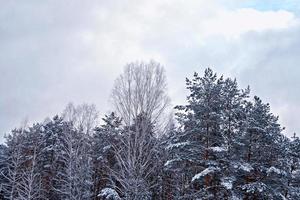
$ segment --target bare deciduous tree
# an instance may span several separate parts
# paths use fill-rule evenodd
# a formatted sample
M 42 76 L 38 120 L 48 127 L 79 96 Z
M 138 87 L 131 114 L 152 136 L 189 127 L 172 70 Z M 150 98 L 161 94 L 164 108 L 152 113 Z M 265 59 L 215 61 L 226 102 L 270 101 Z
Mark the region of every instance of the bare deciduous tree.
M 166 91 L 167 87 L 165 72 L 163 67 L 159 62 L 151 61 L 147 63 L 143 62 L 128 63 L 125 67 L 124 73 L 116 79 L 112 93 L 112 100 L 115 108 L 118 113 L 122 118 L 124 123 L 129 127 L 137 117 L 142 113 L 149 119 L 151 119 L 152 123 L 156 124 L 156 128 L 160 128 L 167 121 L 163 120 L 166 115 L 166 111 L 169 105 L 170 101 Z
M 86 104 L 86 103 L 79 105 L 75 107 L 73 103 L 69 103 L 64 110 L 62 115 L 65 121 L 72 123 L 75 128 L 89 135 L 90 135 L 92 130 L 95 126 L 97 122 L 98 118 L 98 112 L 95 105 L 93 104 Z
M 63 112 L 63 116 L 64 120 L 68 122 L 73 127 L 78 130 L 74 132 L 70 130 L 65 131 L 64 143 L 65 145 L 63 150 L 65 154 L 64 162 L 67 169 L 67 176 L 60 178 L 68 183 L 67 187 L 64 186 L 61 192 L 68 196 L 72 199 L 84 199 L 90 196 L 91 179 L 92 177 L 91 172 L 92 168 L 90 160 L 92 156 L 91 153 L 91 137 L 92 131 L 95 127 L 97 122 L 98 116 L 98 112 L 94 104 L 82 104 L 75 107 L 72 103 L 69 103 Z
M 11 200 L 15 199 L 19 197 L 19 183 L 21 179 L 21 175 L 20 170 L 22 163 L 22 138 L 23 134 L 26 130 L 27 126 L 27 119 L 25 119 L 21 124 L 20 128 L 18 129 L 13 130 L 12 135 L 8 135 L 7 140 L 7 144 L 10 148 L 9 154 L 6 166 L 5 168 L 1 170 L 1 172 L 2 176 L 6 179 L 7 183 L 3 185 L 4 187 L 3 189 L 6 194 L 6 198 L 10 200 Z
M 40 196 L 41 190 L 41 182 L 40 173 L 36 171 L 37 165 L 37 153 L 38 155 L 37 149 L 37 145 L 39 144 L 35 144 L 32 151 L 31 159 L 30 160 L 31 162 L 27 170 L 22 173 L 21 181 L 19 183 L 19 199 L 22 200 L 34 200 L 39 199 L 42 197 Z

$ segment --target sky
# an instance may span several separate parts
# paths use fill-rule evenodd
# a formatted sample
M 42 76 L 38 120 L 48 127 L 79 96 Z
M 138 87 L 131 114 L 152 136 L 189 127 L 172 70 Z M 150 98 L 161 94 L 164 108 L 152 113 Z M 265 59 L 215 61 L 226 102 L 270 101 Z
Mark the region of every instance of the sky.
M 186 98 L 185 77 L 191 77 L 194 71 L 203 74 L 205 68 L 209 67 L 219 74 L 223 74 L 227 77 L 237 78 L 239 85 L 243 88 L 250 85 L 252 95 L 258 95 L 266 102 L 270 103 L 272 112 L 279 116 L 280 122 L 286 129 L 283 133 L 290 137 L 294 132 L 300 133 L 299 115 L 300 111 L 300 65 L 300 1 L 296 0 L 155 0 L 148 1 L 144 0 L 92 0 L 88 1 L 80 0 L 30 0 L 24 1 L 0 0 L 0 142 L 4 141 L 3 136 L 26 119 L 31 123 L 42 122 L 45 118 L 60 114 L 68 102 L 79 103 L 96 103 L 101 116 L 111 111 L 110 94 L 114 81 L 122 71 L 124 66 L 129 62 L 154 59 L 165 66 L 168 82 L 168 89 L 173 105 L 184 104 Z

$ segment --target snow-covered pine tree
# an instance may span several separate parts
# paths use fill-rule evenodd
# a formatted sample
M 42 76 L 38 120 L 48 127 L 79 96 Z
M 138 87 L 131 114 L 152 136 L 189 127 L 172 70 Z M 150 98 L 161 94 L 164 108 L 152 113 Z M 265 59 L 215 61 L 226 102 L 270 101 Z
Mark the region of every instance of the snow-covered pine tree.
M 76 173 L 78 177 L 78 179 L 77 186 L 79 195 L 78 193 L 79 200 L 86 200 L 91 199 L 93 195 L 92 191 L 93 185 L 93 174 L 92 153 L 93 155 L 92 148 L 92 143 L 91 139 L 92 137 L 90 132 L 85 132 L 85 133 L 81 131 L 82 132 L 79 132 L 78 144 L 77 161 L 76 169 Z
M 287 157 L 287 167 L 288 165 L 287 174 L 289 175 L 288 180 L 286 184 L 286 192 L 285 197 L 289 199 L 300 199 L 300 140 L 298 136 L 297 138 L 296 134 L 296 132 L 290 141 L 289 139 L 289 143 L 284 143 L 287 145 L 285 146 L 288 150 Z
M 77 184 L 78 178 L 76 172 L 77 159 L 77 155 L 78 147 L 76 143 L 78 139 L 77 132 L 73 128 L 68 122 L 62 122 L 61 130 L 58 134 L 57 142 L 55 146 L 55 159 L 54 166 L 57 172 L 53 180 L 54 183 L 53 188 L 56 193 L 60 199 L 73 200 L 78 199 L 78 191 Z
M 41 155 L 38 162 L 39 170 L 41 172 L 42 184 L 42 199 L 58 199 L 60 198 L 57 193 L 54 189 L 56 186 L 55 182 L 55 178 L 59 172 L 55 165 L 57 156 L 60 152 L 58 150 L 59 140 L 59 136 L 63 130 L 63 119 L 57 115 L 51 120 L 46 121 L 42 128 L 41 149 Z
M 117 189 L 115 188 L 119 187 L 117 183 L 113 180 L 111 176 L 111 172 L 117 170 L 116 165 L 116 160 L 114 152 L 114 147 L 118 147 L 119 145 L 121 133 L 122 132 L 121 123 L 122 120 L 118 117 L 117 117 L 113 111 L 111 114 L 107 115 L 102 119 L 104 124 L 99 127 L 96 127 L 92 138 L 93 160 L 93 189 L 94 199 L 96 199 L 102 190 L 106 188 Z
M 216 197 L 223 198 L 225 194 L 221 182 L 223 169 L 226 163 L 224 154 L 227 150 L 225 145 L 226 143 L 221 129 L 222 121 L 222 91 L 224 84 L 223 77 L 218 78 L 216 74 L 209 68 L 206 69 L 203 77 L 200 77 L 196 72 L 192 80 L 186 79 L 187 88 L 191 91 L 188 97 L 188 105 L 175 107 L 180 111 L 176 114 L 181 125 L 182 130 L 178 133 L 174 143 L 170 144 L 167 148 L 170 151 L 175 151 L 171 159 L 165 164 L 166 168 L 178 168 L 182 172 L 181 177 L 180 191 L 183 198 L 191 199 L 195 198 L 216 199 Z
M 180 149 L 174 148 L 173 149 L 173 144 L 177 143 L 178 139 L 177 140 L 178 134 L 177 129 L 173 123 L 173 127 L 161 138 L 161 143 L 160 145 L 162 149 L 163 158 L 162 160 L 164 165 L 163 166 L 162 185 L 161 183 L 162 191 L 162 199 L 169 200 L 177 199 L 181 196 L 182 186 L 182 176 L 184 173 L 184 169 L 179 167 L 174 167 L 175 164 L 176 166 L 176 162 L 179 163 L 180 159 L 177 159 L 178 154 Z
M 6 145 L 0 145 L 0 191 L 3 190 L 6 199 L 51 199 L 82 200 L 123 199 L 127 200 L 154 199 L 160 200 L 185 199 L 189 200 L 196 199 L 243 199 L 247 200 L 266 199 L 287 199 L 292 200 L 300 198 L 300 140 L 296 135 L 290 139 L 281 134 L 282 130 L 278 122 L 278 118 L 271 113 L 270 106 L 257 97 L 252 101 L 248 101 L 249 89 L 240 90 L 235 79 L 219 77 L 210 69 L 206 69 L 203 78 L 196 73 L 192 79 L 187 79 L 187 87 L 190 91 L 187 105 L 176 107 L 179 127 L 168 128 L 167 135 L 162 135 L 162 130 L 157 124 L 164 125 L 163 113 L 169 101 L 165 91 L 166 85 L 163 68 L 157 63 L 152 61 L 148 63 L 130 63 L 117 81 L 112 95 L 118 114 L 123 117 L 124 122 L 113 113 L 105 117 L 103 125 L 94 129 L 98 113 L 93 105 L 84 104 L 77 106 L 69 104 L 61 117 L 57 116 L 43 124 L 36 124 L 28 128 L 14 129 L 6 139 Z
M 221 130 L 225 139 L 227 151 L 227 155 L 232 156 L 233 154 L 232 149 L 236 141 L 235 139 L 238 137 L 242 130 L 243 124 L 245 120 L 246 116 L 244 110 L 246 103 L 247 105 L 247 100 L 249 96 L 250 91 L 249 87 L 244 90 L 239 89 L 236 79 L 233 80 L 227 77 L 224 82 L 221 93 L 220 98 L 221 96 L 221 105 L 222 109 L 221 114 L 222 118 L 221 125 Z
M 283 151 L 281 144 L 284 139 L 283 135 L 281 133 L 281 128 L 278 122 L 278 118 L 271 113 L 269 104 L 264 104 L 261 99 L 255 96 L 253 104 L 249 102 L 246 109 L 247 117 L 244 132 L 239 139 L 239 144 L 240 146 L 236 153 L 240 156 L 240 160 L 236 164 L 236 168 L 240 169 L 244 173 L 239 173 L 240 176 L 237 182 L 239 185 L 235 187 L 240 189 L 243 196 L 247 199 L 251 199 L 255 198 L 262 199 L 266 198 L 271 199 L 283 198 L 284 193 L 283 191 L 284 185 L 281 180 L 284 178 L 285 174 L 284 167 L 280 161 Z
M 225 157 L 219 160 L 223 166 L 219 184 L 220 184 L 219 190 L 220 190 L 225 199 L 233 199 L 238 197 L 234 189 L 234 185 L 236 181 L 238 175 L 239 177 L 239 172 L 235 168 L 237 158 L 235 148 L 234 148 L 239 142 L 238 138 L 240 137 L 242 132 L 244 128 L 244 124 L 246 119 L 245 108 L 246 107 L 250 91 L 249 86 L 245 89 L 239 89 L 236 79 L 226 78 L 223 83 L 220 96 L 221 100 L 220 101 L 221 119 L 219 123 L 220 125 L 220 130 L 224 139 L 224 143 L 222 148 L 212 148 L 220 157 L 224 156 Z

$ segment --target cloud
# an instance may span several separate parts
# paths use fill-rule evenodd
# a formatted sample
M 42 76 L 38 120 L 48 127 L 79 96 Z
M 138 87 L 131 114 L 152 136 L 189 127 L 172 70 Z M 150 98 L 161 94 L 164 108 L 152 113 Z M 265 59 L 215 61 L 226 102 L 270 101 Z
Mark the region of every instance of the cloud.
M 251 84 L 253 92 L 262 95 L 282 117 L 282 122 L 289 128 L 288 132 L 300 130 L 290 109 L 298 111 L 299 96 L 293 91 L 300 85 L 297 78 L 299 45 L 299 19 L 292 11 L 282 10 L 261 10 L 254 8 L 234 7 L 239 4 L 234 0 L 229 8 L 220 1 L 185 1 L 181 0 L 125 1 L 76 1 L 9 1 L 1 2 L 0 15 L 0 118 L 0 132 L 6 132 L 18 125 L 26 115 L 30 121 L 41 121 L 46 117 L 59 113 L 70 100 L 76 103 L 87 102 L 96 103 L 102 114 L 111 109 L 108 101 L 113 82 L 126 63 L 130 61 L 156 59 L 166 66 L 170 93 L 174 103 L 184 103 L 186 92 L 183 79 L 195 71 L 202 72 L 205 67 L 213 67 L 217 72 L 235 76 L 240 80 L 242 85 Z M 287 99 L 277 100 L 284 95 Z
M 204 29 L 204 33 L 207 37 L 214 35 L 222 35 L 228 38 L 233 37 L 237 37 L 244 33 L 251 31 L 256 32 L 260 32 L 268 30 L 281 29 L 290 27 L 292 25 L 296 24 L 296 20 L 294 14 L 290 12 L 286 11 L 266 11 L 262 12 L 251 8 L 241 8 L 243 9 L 238 9 L 234 11 L 227 11 L 225 10 L 217 14 L 214 18 L 206 20 L 204 24 L 203 23 Z
M 243 69 L 239 71 L 238 75 L 243 82 L 249 82 L 249 83 L 257 94 L 263 97 L 266 101 L 270 102 L 273 109 L 280 116 L 280 120 L 287 129 L 286 134 L 291 135 L 299 130 L 300 130 L 300 126 L 296 114 L 300 112 L 300 105 L 299 107 L 300 95 L 296 92 L 300 85 L 300 81 L 298 77 L 300 73 L 300 69 L 298 65 L 300 62 L 299 54 L 300 50 L 300 40 L 298 36 L 300 33 L 300 27 L 298 26 L 283 30 L 266 32 L 265 34 L 253 33 L 244 36 L 243 43 L 245 50 L 243 53 L 243 58 L 248 58 L 246 63 L 243 66 Z M 240 61 L 240 65 L 242 65 L 242 61 Z

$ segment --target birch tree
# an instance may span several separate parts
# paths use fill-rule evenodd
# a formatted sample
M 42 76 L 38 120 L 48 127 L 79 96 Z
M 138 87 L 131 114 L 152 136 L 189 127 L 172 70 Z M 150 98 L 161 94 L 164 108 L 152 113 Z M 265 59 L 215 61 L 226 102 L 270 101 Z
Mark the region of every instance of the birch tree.
M 76 199 L 88 199 L 91 197 L 92 177 L 92 157 L 91 153 L 92 148 L 91 139 L 93 130 L 97 121 L 98 116 L 98 112 L 94 104 L 82 104 L 75 107 L 72 103 L 69 103 L 63 113 L 63 117 L 66 122 L 71 128 L 64 133 L 63 142 L 63 151 L 66 152 L 64 160 L 67 171 L 71 177 L 65 177 L 69 183 L 69 187 L 65 188 L 65 190 L 70 190 L 68 195 Z
M 42 125 L 36 124 L 31 127 L 27 131 L 23 133 L 22 158 L 22 165 L 21 176 L 20 181 L 18 185 L 18 192 L 20 200 L 32 200 L 41 199 L 41 192 L 42 188 L 41 181 L 41 175 L 38 164 L 39 160 L 39 156 L 41 155 L 41 150 L 42 134 L 41 136 Z
M 6 179 L 6 183 L 3 186 L 4 193 L 7 199 L 11 200 L 19 198 L 19 181 L 21 180 L 21 176 L 20 169 L 21 171 L 22 160 L 23 156 L 22 155 L 23 135 L 26 130 L 27 126 L 27 120 L 24 120 L 19 128 L 12 131 L 12 134 L 7 136 L 7 141 L 6 145 L 8 146 L 8 156 L 6 164 L 6 167 L 1 170 L 1 172 L 2 176 Z
M 126 66 L 124 72 L 116 79 L 112 94 L 113 103 L 117 112 L 122 118 L 125 126 L 125 130 L 121 139 L 121 146 L 114 147 L 119 169 L 112 172 L 113 176 L 121 186 L 116 189 L 127 199 L 151 199 L 155 183 L 150 178 L 157 168 L 155 160 L 159 159 L 157 153 L 158 145 L 156 135 L 160 134 L 162 130 L 163 118 L 164 117 L 170 101 L 166 91 L 167 87 L 165 75 L 163 67 L 158 63 L 154 61 L 147 62 L 149 63 L 141 62 L 131 63 Z
M 116 79 L 112 93 L 112 101 L 117 113 L 122 119 L 126 126 L 130 126 L 138 116 L 142 113 L 148 119 L 150 119 L 151 123 L 156 124 L 156 129 L 161 128 L 166 123 L 165 118 L 168 114 L 167 109 L 170 104 L 170 99 L 167 94 L 167 85 L 165 73 L 163 66 L 159 63 L 154 61 L 151 61 L 147 63 L 143 62 L 139 62 L 131 63 L 127 64 L 123 73 Z
M 82 131 L 84 133 L 88 135 L 90 135 L 93 129 L 96 126 L 98 118 L 98 112 L 95 105 L 93 104 L 88 104 L 84 103 L 77 106 L 76 107 L 73 103 L 69 103 L 64 110 L 62 114 L 63 119 L 66 121 L 71 123 L 78 131 Z
M 31 157 L 31 161 L 30 165 L 28 169 L 24 170 L 22 174 L 20 183 L 18 185 L 19 190 L 18 194 L 20 200 L 33 200 L 40 199 L 41 184 L 41 180 L 39 172 L 36 171 L 37 165 L 37 149 L 38 148 L 34 147 Z

